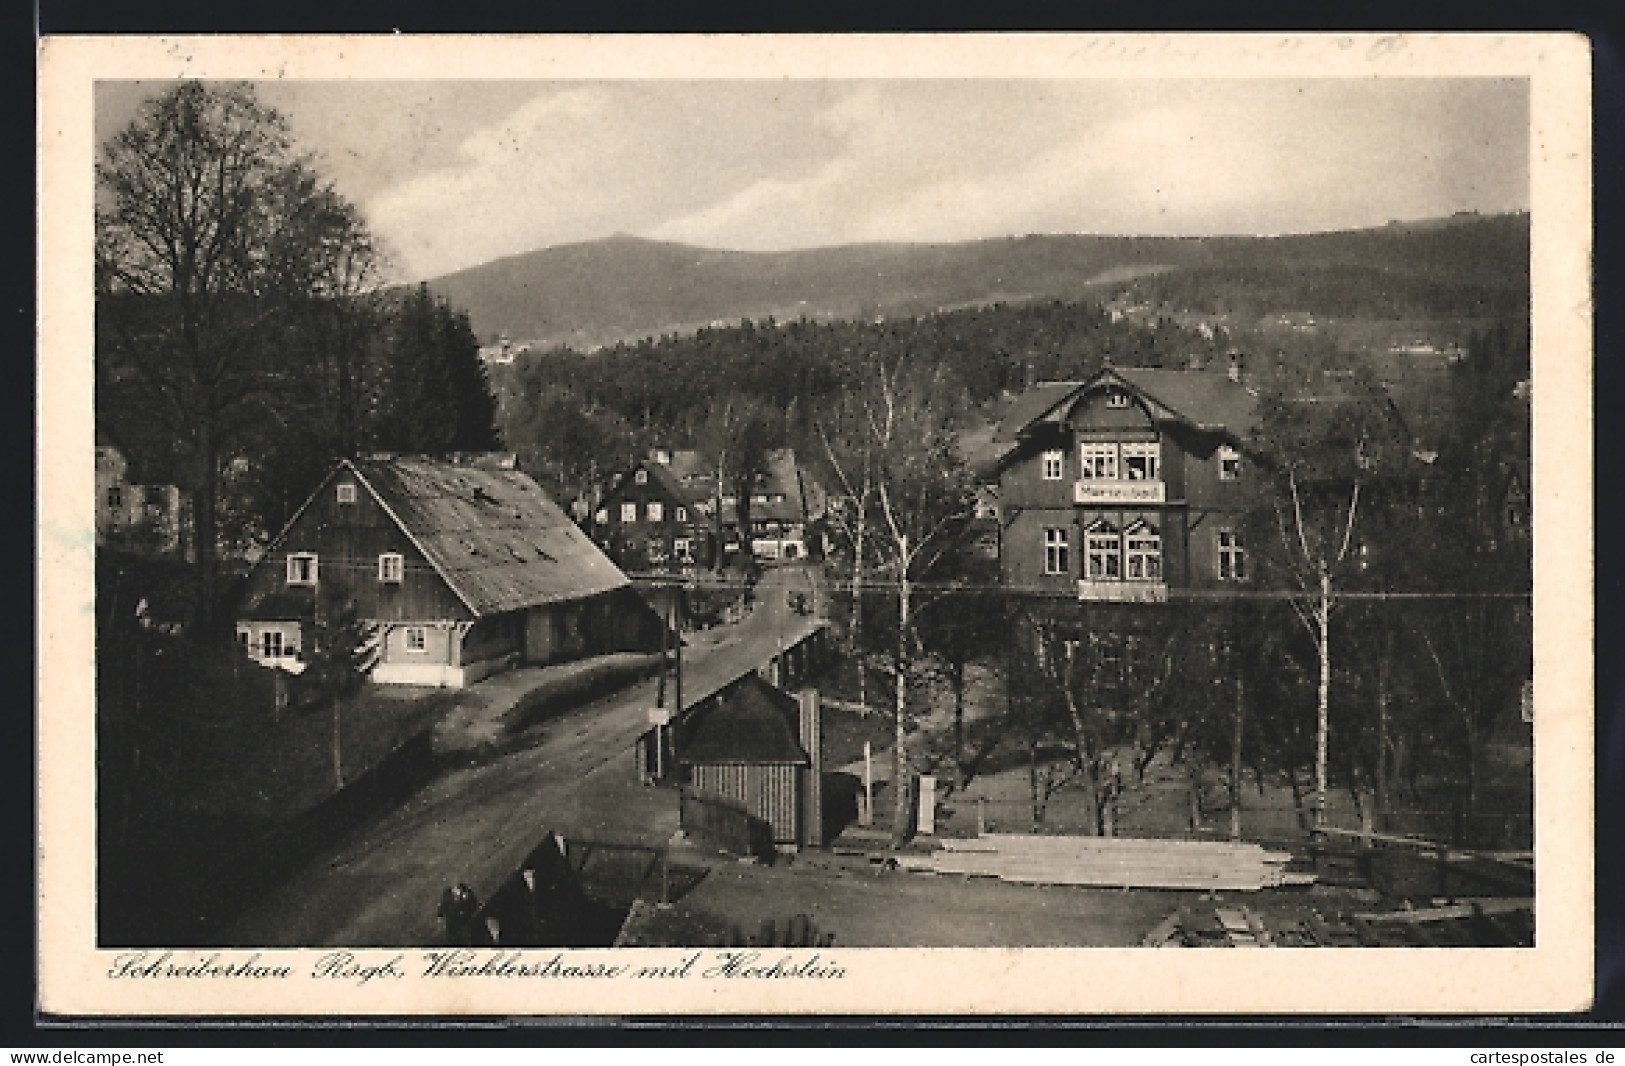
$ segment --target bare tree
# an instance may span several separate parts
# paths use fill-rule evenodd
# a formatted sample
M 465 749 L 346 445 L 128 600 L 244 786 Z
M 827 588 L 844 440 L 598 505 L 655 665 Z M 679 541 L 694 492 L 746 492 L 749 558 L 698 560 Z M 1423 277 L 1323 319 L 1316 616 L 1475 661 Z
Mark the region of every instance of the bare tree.
M 338 295 L 353 295 L 370 282 L 373 249 L 357 214 L 295 154 L 282 116 L 260 103 L 251 87 L 187 81 L 147 104 L 138 117 L 104 146 L 97 168 L 96 265 L 99 354 L 114 360 L 140 385 L 147 414 L 180 444 L 191 462 L 195 541 L 201 586 L 200 620 L 208 621 L 216 582 L 220 483 L 223 466 L 249 429 L 297 391 L 299 375 L 277 361 L 298 330 L 297 308 Z
M 970 480 L 955 448 L 954 419 L 959 406 L 957 395 L 940 370 L 915 368 L 905 358 L 892 366 L 879 365 L 857 401 L 862 412 L 843 441 L 828 440 L 832 462 L 857 473 L 846 478 L 849 491 L 856 476 L 870 489 L 847 495 L 855 499 L 873 498 L 864 521 L 875 526 L 875 552 L 881 569 L 889 571 L 895 588 L 896 619 L 892 661 L 894 743 L 892 757 L 894 792 L 893 842 L 901 844 L 909 827 L 912 765 L 908 749 L 908 694 L 913 685 L 920 648 L 916 629 L 917 583 L 928 576 L 954 543 L 953 535 L 971 512 Z

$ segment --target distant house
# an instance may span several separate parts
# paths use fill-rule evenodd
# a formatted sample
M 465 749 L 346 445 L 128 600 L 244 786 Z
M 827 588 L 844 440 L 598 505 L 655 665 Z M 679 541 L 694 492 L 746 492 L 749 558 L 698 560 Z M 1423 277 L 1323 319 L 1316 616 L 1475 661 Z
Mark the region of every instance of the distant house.
M 706 498 L 682 482 L 671 466 L 670 453 L 657 450 L 617 477 L 592 516 L 593 537 L 622 569 L 632 572 L 670 572 L 711 566 L 715 557 L 715 533 Z
M 466 456 L 455 462 L 417 457 L 376 457 L 342 461 L 312 494 L 250 572 L 235 631 L 250 657 L 263 661 L 298 659 L 307 648 L 321 589 L 334 587 L 353 599 L 359 616 L 376 628 L 378 657 L 370 677 L 377 682 L 460 688 L 514 664 L 539 664 L 622 650 L 650 649 L 658 643 L 660 621 L 631 588 L 627 578 L 529 477 L 505 464 Z
M 131 482 L 129 462 L 121 450 L 111 445 L 100 444 L 95 447 L 95 478 L 96 500 L 95 529 L 97 547 L 129 551 L 139 554 L 177 556 L 184 552 L 189 521 L 180 489 L 174 484 L 139 484 Z
M 734 554 L 748 541 L 753 556 L 763 562 L 800 560 L 811 555 L 829 504 L 823 488 L 797 462 L 793 449 L 769 451 L 764 471 L 755 481 L 748 504 L 750 530 L 740 530 L 738 498 L 729 493 L 718 498 L 716 470 L 698 451 L 657 449 L 615 480 L 593 517 L 594 538 L 627 570 L 659 570 L 713 566 L 718 545 L 717 508 L 722 511 L 720 551 Z
M 769 561 L 805 559 L 809 554 L 809 526 L 824 518 L 826 506 L 822 489 L 798 464 L 793 449 L 777 449 L 769 454 L 765 472 L 759 476 L 753 488 L 748 510 L 750 522 L 749 540 L 753 554 L 760 560 Z M 737 526 L 737 504 L 734 521 Z

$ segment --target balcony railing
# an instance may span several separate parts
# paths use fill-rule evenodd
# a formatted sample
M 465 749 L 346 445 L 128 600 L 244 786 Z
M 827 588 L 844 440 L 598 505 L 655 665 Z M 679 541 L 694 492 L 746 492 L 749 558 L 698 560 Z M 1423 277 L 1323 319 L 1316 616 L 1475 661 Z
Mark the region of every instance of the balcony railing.
M 1165 483 L 1159 480 L 1092 479 L 1080 479 L 1074 482 L 1074 504 L 1151 503 L 1163 503 L 1166 499 Z
M 1085 601 L 1162 603 L 1168 600 L 1168 587 L 1165 583 L 1146 581 L 1104 580 L 1078 580 L 1078 598 Z

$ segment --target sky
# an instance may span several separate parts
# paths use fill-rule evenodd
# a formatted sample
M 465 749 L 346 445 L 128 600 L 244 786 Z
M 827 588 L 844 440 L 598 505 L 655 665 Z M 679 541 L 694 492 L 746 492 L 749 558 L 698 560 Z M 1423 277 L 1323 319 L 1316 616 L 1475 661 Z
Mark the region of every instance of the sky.
M 1459 78 L 1218 79 L 1080 79 L 924 80 L 259 82 L 259 96 L 286 116 L 297 145 L 362 212 L 388 252 L 392 280 L 414 282 L 528 250 L 622 234 L 729 249 L 778 250 L 871 241 L 946 242 L 1042 232 L 1187 235 L 1303 232 L 1366 226 L 1473 210 L 1488 213 L 1529 209 L 1529 105 L 1527 83 L 1517 79 Z M 129 123 L 163 82 L 102 82 L 95 98 L 99 142 Z

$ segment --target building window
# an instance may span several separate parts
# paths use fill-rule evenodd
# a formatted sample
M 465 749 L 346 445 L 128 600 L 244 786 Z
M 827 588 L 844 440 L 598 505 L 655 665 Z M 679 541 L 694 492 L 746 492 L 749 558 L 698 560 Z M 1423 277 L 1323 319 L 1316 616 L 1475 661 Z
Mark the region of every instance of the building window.
M 1155 442 L 1134 442 L 1121 445 L 1123 473 L 1127 480 L 1157 480 L 1159 461 L 1159 445 Z
M 111 509 L 120 509 L 123 505 L 123 497 L 122 488 L 118 486 L 113 486 L 107 490 L 106 502 L 106 506 Z
M 1107 524 L 1099 523 L 1086 532 L 1086 578 L 1092 580 L 1116 580 L 1121 578 L 1121 538 L 1117 531 Z
M 673 541 L 673 550 L 674 554 L 680 557 L 689 557 L 691 552 L 691 542 L 689 538 L 675 538 Z
M 1228 445 L 1219 447 L 1217 454 L 1220 480 L 1231 481 L 1238 479 L 1241 465 L 1241 453 L 1236 449 Z
M 608 523 L 609 518 L 607 509 L 603 508 L 598 508 L 593 516 L 596 523 L 602 525 Z
M 640 468 L 634 473 L 634 482 L 639 485 L 646 484 L 648 479 L 647 470 Z
M 620 508 L 620 521 L 623 523 L 635 523 L 637 520 L 637 507 L 636 503 L 623 503 Z
M 1107 393 L 1107 406 L 1110 408 L 1126 408 L 1130 406 L 1130 399 L 1127 394 L 1119 391 L 1115 391 Z
M 336 495 L 337 503 L 345 505 L 355 504 L 357 499 L 356 485 L 346 482 L 336 485 Z
M 1060 450 L 1048 450 L 1042 454 L 1042 475 L 1044 480 L 1062 480 L 1064 472 L 1064 453 Z
M 384 553 L 379 556 L 377 574 L 379 583 L 399 584 L 403 581 L 404 564 L 403 555 L 396 553 Z
M 687 508 L 679 506 L 674 509 L 674 520 L 679 523 L 686 523 L 688 520 Z
M 1080 478 L 1088 480 L 1117 479 L 1118 446 L 1113 443 L 1085 443 L 1080 446 Z
M 647 504 L 647 518 L 649 522 L 660 522 L 664 520 L 664 508 L 662 503 L 652 501 Z
M 1160 536 L 1155 528 L 1142 522 L 1127 531 L 1125 539 L 1125 562 L 1126 576 L 1128 580 L 1161 581 L 1161 547 Z
M 1066 574 L 1070 571 L 1069 548 L 1069 531 L 1065 528 L 1045 528 L 1044 533 L 1044 572 L 1049 575 Z
M 421 626 L 411 626 L 404 629 L 404 644 L 406 652 L 423 653 L 427 651 L 426 628 Z
M 317 584 L 318 576 L 318 556 L 313 553 L 297 553 L 287 556 L 286 565 L 286 581 L 288 585 L 313 586 Z
M 267 659 L 283 657 L 284 653 L 283 634 L 276 630 L 268 630 L 261 633 L 261 657 Z
M 1246 579 L 1245 552 L 1239 535 L 1235 530 L 1223 529 L 1217 531 L 1218 575 L 1221 580 L 1241 581 Z

